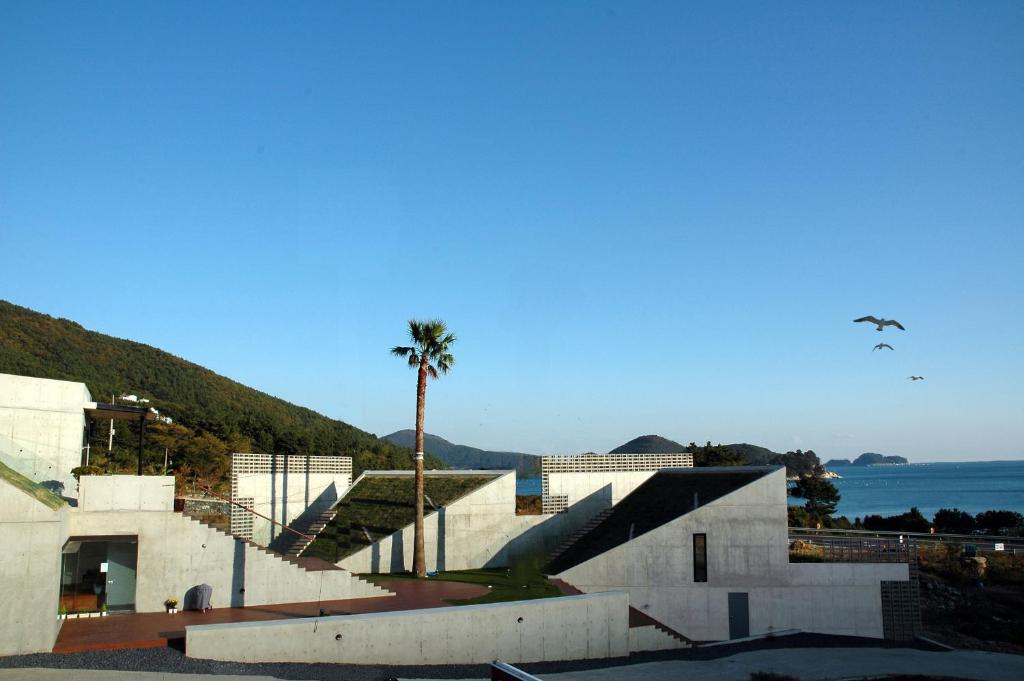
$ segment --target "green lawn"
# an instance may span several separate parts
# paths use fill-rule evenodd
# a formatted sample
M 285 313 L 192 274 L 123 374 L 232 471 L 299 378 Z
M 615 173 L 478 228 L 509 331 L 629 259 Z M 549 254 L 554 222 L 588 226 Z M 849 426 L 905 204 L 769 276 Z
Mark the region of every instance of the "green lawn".
M 491 588 L 490 593 L 472 599 L 449 599 L 448 602 L 454 605 L 465 605 L 536 599 L 561 596 L 561 592 L 533 567 L 523 565 L 510 568 L 484 569 L 439 572 L 436 576 L 427 578 L 431 580 L 458 582 L 486 585 Z M 359 576 L 371 582 L 382 584 L 388 581 L 416 579 L 408 574 L 389 574 L 375 575 L 365 574 Z

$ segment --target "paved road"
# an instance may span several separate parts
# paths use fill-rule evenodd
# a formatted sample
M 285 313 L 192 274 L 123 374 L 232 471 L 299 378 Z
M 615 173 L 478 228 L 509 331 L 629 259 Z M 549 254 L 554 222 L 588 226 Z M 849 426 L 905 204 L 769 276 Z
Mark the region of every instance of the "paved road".
M 275 681 L 275 677 L 265 676 L 178 674 L 155 672 L 51 669 L 29 668 L 17 668 L 13 669 L 0 669 L 0 681 Z
M 1024 677 L 1024 656 L 973 651 L 930 652 L 907 649 L 858 648 L 801 648 L 752 651 L 712 660 L 690 661 L 674 660 L 561 673 L 537 674 L 544 681 L 693 681 L 748 681 L 752 671 L 767 671 L 795 676 L 803 680 L 832 679 L 899 673 L 962 677 L 987 681 L 1021 681 Z M 403 678 L 401 681 L 428 681 Z

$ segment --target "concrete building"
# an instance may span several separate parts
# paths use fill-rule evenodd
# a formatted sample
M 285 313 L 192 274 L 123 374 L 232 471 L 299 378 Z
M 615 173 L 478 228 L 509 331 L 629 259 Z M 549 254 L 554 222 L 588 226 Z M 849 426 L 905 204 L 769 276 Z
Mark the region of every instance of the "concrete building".
M 886 635 L 883 625 L 885 610 L 900 608 L 901 599 L 890 596 L 912 588 L 907 563 L 789 563 L 785 469 L 781 467 L 730 467 L 662 470 L 616 505 L 608 516 L 555 559 L 550 566 L 551 573 L 586 593 L 617 591 L 629 593 L 630 605 L 694 641 L 731 639 L 792 629 L 814 632 L 881 638 Z
M 285 548 L 291 543 L 292 537 L 281 525 L 304 531 L 323 512 L 333 506 L 352 484 L 352 461 L 351 457 L 335 456 L 280 455 L 236 453 L 232 455 L 231 476 L 231 501 L 241 506 L 232 505 L 230 530 L 232 534 L 248 539 L 260 545 Z
M 505 566 L 522 559 L 547 560 L 550 573 L 582 593 L 570 598 L 370 615 L 322 617 L 313 623 L 300 621 L 189 628 L 190 654 L 236 660 L 294 660 L 351 661 L 439 661 L 577 659 L 683 646 L 687 640 L 710 641 L 788 630 L 895 638 L 912 618 L 913 583 L 906 563 L 789 563 L 785 473 L 782 467 L 693 468 L 689 454 L 543 457 L 544 512 L 517 516 L 514 471 L 428 471 L 425 547 L 429 571 Z M 316 518 L 328 524 L 300 559 L 268 552 L 250 539 L 276 541 L 270 524 L 233 518 L 234 537 L 174 511 L 174 480 L 163 476 L 85 476 L 75 485 L 69 471 L 80 464 L 87 417 L 148 419 L 148 408 L 94 403 L 83 384 L 0 375 L 0 546 L 0 577 L 7 597 L 0 599 L 0 655 L 49 651 L 57 638 L 59 609 L 157 612 L 169 596 L 184 604 L 195 585 L 212 585 L 214 606 L 244 606 L 390 596 L 352 573 L 409 570 L 412 563 L 412 471 L 368 471 L 351 485 L 351 461 L 345 458 L 236 455 L 232 472 L 233 499 L 281 523 L 294 524 Z M 336 550 L 328 563 L 315 556 Z M 303 633 L 303 643 L 296 647 L 292 633 Z

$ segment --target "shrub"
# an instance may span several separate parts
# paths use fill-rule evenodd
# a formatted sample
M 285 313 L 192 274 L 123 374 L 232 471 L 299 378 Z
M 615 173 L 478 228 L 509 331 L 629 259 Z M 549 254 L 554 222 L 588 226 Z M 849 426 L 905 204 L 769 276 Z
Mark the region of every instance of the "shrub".
M 1013 555 L 1003 552 L 995 552 L 987 555 L 987 582 L 994 584 L 1014 585 L 1019 586 L 1024 585 L 1024 555 Z

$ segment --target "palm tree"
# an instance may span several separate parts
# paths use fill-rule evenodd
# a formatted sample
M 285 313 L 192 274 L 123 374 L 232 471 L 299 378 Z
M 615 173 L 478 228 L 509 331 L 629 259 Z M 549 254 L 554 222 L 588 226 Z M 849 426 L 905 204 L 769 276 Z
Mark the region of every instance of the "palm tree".
M 390 351 L 397 356 L 407 358 L 409 367 L 418 368 L 416 415 L 415 468 L 415 513 L 413 571 L 414 576 L 422 578 L 426 576 L 424 541 L 424 458 L 423 445 L 425 401 L 427 377 L 437 379 L 439 375 L 448 373 L 454 364 L 454 358 L 449 349 L 457 339 L 442 320 L 429 320 L 425 321 L 409 320 L 409 332 L 413 346 L 396 346 Z

